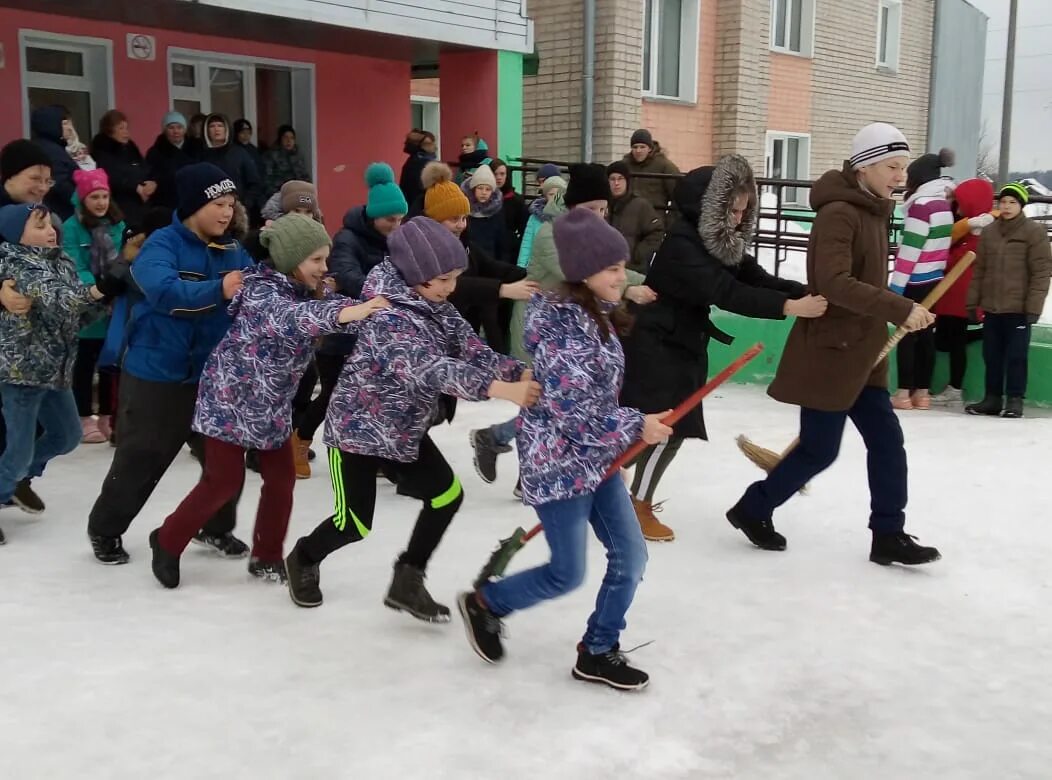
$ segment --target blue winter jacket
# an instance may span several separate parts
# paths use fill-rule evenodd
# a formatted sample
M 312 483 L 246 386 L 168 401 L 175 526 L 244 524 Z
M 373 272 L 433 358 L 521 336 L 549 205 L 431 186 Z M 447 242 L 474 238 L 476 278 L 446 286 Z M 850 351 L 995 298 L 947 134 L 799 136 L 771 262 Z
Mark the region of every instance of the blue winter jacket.
M 133 305 L 127 327 L 126 339 L 127 347 L 122 368 L 133 376 L 148 381 L 172 383 L 197 383 L 209 354 L 227 331 L 230 321 L 222 291 L 222 279 L 225 274 L 252 266 L 254 261 L 237 241 L 225 240 L 205 243 L 173 216 L 172 225 L 155 232 L 149 237 L 131 268 L 131 275 L 144 297 Z

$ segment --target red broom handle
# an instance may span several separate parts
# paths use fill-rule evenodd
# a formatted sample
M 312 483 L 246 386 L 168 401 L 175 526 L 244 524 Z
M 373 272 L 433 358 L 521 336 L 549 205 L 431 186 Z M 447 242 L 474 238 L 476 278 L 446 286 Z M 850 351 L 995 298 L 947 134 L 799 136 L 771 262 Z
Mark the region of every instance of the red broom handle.
M 763 351 L 764 347 L 763 343 L 756 343 L 673 409 L 661 422 L 671 427 L 692 411 L 701 401 Z M 621 468 L 636 458 L 648 446 L 643 440 L 638 440 L 616 459 L 604 475 L 604 480 L 618 473 Z M 538 523 L 525 534 L 522 541 L 527 542 L 542 531 L 542 525 Z

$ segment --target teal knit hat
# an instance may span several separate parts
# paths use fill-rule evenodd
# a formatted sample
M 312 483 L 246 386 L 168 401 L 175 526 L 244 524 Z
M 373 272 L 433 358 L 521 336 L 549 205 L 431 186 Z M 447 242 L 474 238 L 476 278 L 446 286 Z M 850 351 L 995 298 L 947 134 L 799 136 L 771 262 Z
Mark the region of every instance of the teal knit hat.
M 394 173 L 391 167 L 385 163 L 372 163 L 367 168 L 365 174 L 365 180 L 369 189 L 366 207 L 366 216 L 369 220 L 392 216 L 405 216 L 408 212 L 408 204 L 402 192 L 395 182 Z

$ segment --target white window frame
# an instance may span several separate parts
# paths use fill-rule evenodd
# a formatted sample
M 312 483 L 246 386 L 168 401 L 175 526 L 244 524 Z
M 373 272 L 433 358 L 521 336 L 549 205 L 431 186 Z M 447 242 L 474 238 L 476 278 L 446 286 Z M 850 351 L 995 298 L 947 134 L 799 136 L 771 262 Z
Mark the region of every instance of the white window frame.
M 878 0 L 875 62 L 878 69 L 883 71 L 892 72 L 898 72 L 901 46 L 903 5 L 901 0 Z M 888 39 L 886 47 L 887 55 L 885 60 L 881 61 L 881 43 L 882 17 L 886 9 L 888 13 Z
M 657 75 L 659 63 L 659 50 L 661 5 L 660 0 L 655 0 L 653 7 L 653 18 L 651 22 L 650 60 L 651 88 L 646 90 L 644 82 L 644 69 L 641 64 L 640 81 L 643 97 L 648 100 L 694 104 L 697 100 L 698 65 L 701 4 L 700 0 L 683 0 L 680 32 L 679 95 L 662 95 L 657 90 Z M 646 24 L 646 5 L 644 1 L 641 31 L 645 36 Z
M 426 130 L 434 134 L 436 141 L 436 148 L 441 149 L 440 129 L 441 125 L 441 119 L 440 98 L 428 96 L 411 95 L 410 100 L 411 105 L 416 104 L 422 106 L 425 126 L 419 129 Z
M 777 28 L 778 0 L 771 0 L 770 9 L 770 39 L 769 46 L 771 50 L 779 53 L 808 58 L 813 58 L 816 16 L 816 0 L 800 0 L 801 16 L 801 30 L 800 51 L 795 50 L 790 47 L 790 36 L 793 0 L 785 0 L 785 16 L 784 20 L 785 40 L 783 44 L 779 45 L 776 40 Z
M 114 105 L 113 43 L 108 39 L 62 34 L 30 29 L 20 29 L 18 33 L 24 137 L 31 137 L 31 112 L 29 94 L 31 88 L 85 92 L 92 96 L 92 127 L 75 129 L 85 142 L 95 134 L 99 118 Z M 83 55 L 86 75 L 76 76 L 30 72 L 27 65 L 27 48 L 41 48 L 75 52 Z M 104 60 L 105 82 L 99 85 L 90 73 L 94 59 L 101 56 Z
M 211 92 L 202 85 L 207 84 L 208 66 L 240 70 L 246 74 L 243 81 L 245 92 L 245 118 L 252 123 L 254 129 L 257 125 L 255 70 L 256 66 L 286 68 L 307 73 L 309 80 L 310 150 L 310 163 L 313 182 L 318 182 L 318 165 L 319 153 L 317 141 L 317 81 L 315 67 L 312 63 L 175 47 L 168 47 L 166 61 L 166 76 L 170 107 L 176 99 L 200 101 L 202 113 L 210 113 Z M 193 64 L 198 68 L 195 72 L 195 87 L 177 87 L 172 84 L 171 68 L 173 63 Z M 294 91 L 293 104 L 298 101 Z M 229 117 L 233 121 L 238 117 Z
M 772 167 L 775 141 L 782 141 L 787 151 L 789 139 L 794 139 L 800 142 L 798 157 L 798 173 L 796 179 L 805 181 L 810 180 L 810 161 L 812 137 L 807 133 L 803 133 L 780 131 L 767 131 L 765 139 L 764 178 L 774 179 Z M 783 187 L 783 205 L 804 207 L 808 205 L 797 197 L 804 188 L 791 188 Z

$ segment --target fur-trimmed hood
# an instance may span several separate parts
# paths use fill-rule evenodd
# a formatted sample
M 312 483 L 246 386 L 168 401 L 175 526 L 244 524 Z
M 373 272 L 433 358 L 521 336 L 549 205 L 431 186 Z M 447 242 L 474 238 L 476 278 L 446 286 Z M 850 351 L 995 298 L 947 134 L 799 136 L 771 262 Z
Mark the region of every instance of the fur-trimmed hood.
M 696 225 L 698 233 L 708 251 L 725 265 L 736 266 L 741 262 L 752 240 L 756 226 L 758 206 L 755 178 L 748 161 L 740 155 L 727 155 L 720 159 L 716 166 L 706 166 L 689 171 L 677 184 L 672 200 L 686 221 Z M 733 192 L 747 187 L 751 195 L 742 221 L 736 228 L 731 222 L 730 210 Z

